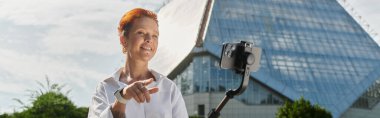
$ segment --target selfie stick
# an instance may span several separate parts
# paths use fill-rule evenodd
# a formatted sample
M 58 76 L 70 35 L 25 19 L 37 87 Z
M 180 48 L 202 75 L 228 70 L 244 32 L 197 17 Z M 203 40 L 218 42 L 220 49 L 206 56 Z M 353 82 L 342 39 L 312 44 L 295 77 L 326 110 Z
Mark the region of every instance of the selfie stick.
M 246 53 L 243 56 L 242 54 L 243 58 L 242 62 L 243 60 L 244 62 L 244 58 L 246 62 L 244 64 L 245 67 L 242 73 L 243 75 L 243 80 L 242 80 L 240 85 L 239 88 L 232 90 L 231 88 L 230 90 L 226 92 L 226 95 L 221 102 L 217 107 L 216 109 L 213 109 L 209 112 L 208 117 L 209 118 L 217 118 L 220 116 L 220 112 L 228 101 L 236 95 L 239 95 L 244 92 L 246 88 L 248 85 L 250 74 L 250 68 L 251 66 L 254 62 L 254 55 L 251 53 L 244 52 Z M 241 72 L 242 71 L 236 70 L 237 72 Z

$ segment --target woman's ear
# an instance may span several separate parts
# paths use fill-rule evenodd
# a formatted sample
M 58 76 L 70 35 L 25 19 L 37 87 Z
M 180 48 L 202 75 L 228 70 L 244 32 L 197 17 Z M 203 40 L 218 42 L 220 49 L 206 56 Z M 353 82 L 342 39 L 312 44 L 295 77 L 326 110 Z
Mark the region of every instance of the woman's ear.
M 126 43 L 125 36 L 121 35 L 119 37 L 120 40 L 120 44 L 124 46 Z
M 124 35 L 120 35 L 119 37 L 120 43 L 121 44 L 123 49 L 122 48 L 123 53 L 126 53 L 127 52 L 127 48 L 126 50 L 127 46 L 126 37 Z

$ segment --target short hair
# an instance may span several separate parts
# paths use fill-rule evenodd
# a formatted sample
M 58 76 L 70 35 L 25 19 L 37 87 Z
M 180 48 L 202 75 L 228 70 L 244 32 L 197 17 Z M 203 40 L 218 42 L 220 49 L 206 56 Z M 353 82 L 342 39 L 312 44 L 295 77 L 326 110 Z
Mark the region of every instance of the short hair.
M 157 24 L 158 25 L 157 15 L 153 12 L 142 8 L 135 8 L 125 13 L 121 19 L 119 23 L 118 29 L 119 35 L 124 35 L 128 34 L 129 31 L 132 27 L 134 20 L 138 18 L 144 17 L 148 17 L 153 19 Z

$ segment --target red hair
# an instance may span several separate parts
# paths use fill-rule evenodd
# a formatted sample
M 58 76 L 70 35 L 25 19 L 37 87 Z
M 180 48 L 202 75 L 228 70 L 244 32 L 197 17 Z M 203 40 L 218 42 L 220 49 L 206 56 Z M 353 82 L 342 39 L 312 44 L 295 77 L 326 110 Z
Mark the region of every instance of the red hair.
M 120 35 L 124 35 L 128 34 L 129 31 L 133 24 L 134 20 L 138 18 L 145 17 L 152 18 L 157 24 L 158 25 L 157 15 L 154 12 L 140 8 L 135 8 L 125 13 L 121 19 L 119 23 L 118 30 L 118 31 Z

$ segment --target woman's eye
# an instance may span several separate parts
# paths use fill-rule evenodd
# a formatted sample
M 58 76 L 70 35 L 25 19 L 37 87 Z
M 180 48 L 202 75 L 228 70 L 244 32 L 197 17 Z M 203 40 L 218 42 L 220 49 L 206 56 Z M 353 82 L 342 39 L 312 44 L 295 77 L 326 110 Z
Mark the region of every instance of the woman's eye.
M 144 35 L 144 32 L 140 31 L 138 32 L 137 33 L 137 34 L 142 35 Z
M 154 40 L 155 39 L 158 39 L 158 36 L 157 35 L 153 35 Z

